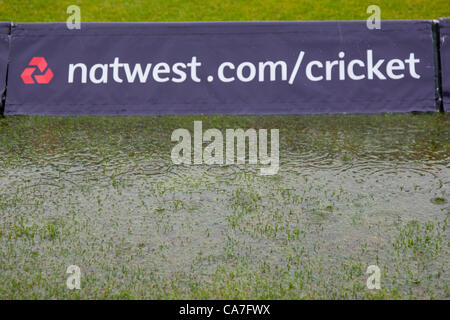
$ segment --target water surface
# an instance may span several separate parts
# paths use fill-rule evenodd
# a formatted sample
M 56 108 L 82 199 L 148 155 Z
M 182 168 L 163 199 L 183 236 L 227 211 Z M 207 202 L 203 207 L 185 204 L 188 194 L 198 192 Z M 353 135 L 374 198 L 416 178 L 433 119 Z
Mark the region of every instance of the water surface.
M 19 298 L 324 298 L 450 298 L 449 246 L 450 120 L 449 115 L 388 115 L 262 116 L 112 117 L 11 117 L 0 120 L 0 296 L 4 299 Z M 171 132 L 177 128 L 186 128 L 193 132 L 193 120 L 203 120 L 203 129 L 251 128 L 280 129 L 280 170 L 276 176 L 259 176 L 258 166 L 248 165 L 213 166 L 203 165 L 182 166 L 171 164 Z M 82 289 L 73 293 L 66 288 L 66 268 L 73 264 L 80 266 L 82 273 Z M 381 290 L 367 290 L 365 269 L 372 264 L 378 265 L 382 271 Z

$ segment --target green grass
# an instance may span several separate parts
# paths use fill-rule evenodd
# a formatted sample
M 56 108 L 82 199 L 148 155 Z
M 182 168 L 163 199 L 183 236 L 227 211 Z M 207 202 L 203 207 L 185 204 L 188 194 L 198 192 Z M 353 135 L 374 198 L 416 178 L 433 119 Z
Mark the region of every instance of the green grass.
M 15 116 L 0 119 L 0 299 L 7 299 L 162 299 L 450 299 L 449 273 L 450 240 L 448 194 L 445 188 L 449 174 L 450 143 L 448 139 L 449 114 L 424 114 L 261 116 L 61 117 Z M 250 167 L 173 166 L 170 161 L 170 137 L 173 130 L 180 127 L 192 130 L 193 120 L 202 120 L 204 128 L 280 128 L 281 167 L 278 176 L 262 177 L 255 174 Z M 80 266 L 82 273 L 82 290 L 70 292 L 65 285 L 67 267 L 73 264 Z M 376 263 L 382 270 L 382 290 L 374 291 L 366 289 L 366 268 Z
M 449 210 L 446 189 L 450 144 L 448 138 L 449 114 L 417 115 L 383 115 L 266 116 L 70 117 L 8 117 L 0 119 L 0 299 L 158 298 L 303 299 L 309 298 L 416 299 L 449 298 Z M 381 8 L 383 19 L 433 19 L 450 15 L 450 0 L 323 1 L 313 0 L 222 0 L 88 1 L 0 0 L 0 21 L 29 22 L 54 22 L 67 20 L 66 7 L 73 4 L 81 6 L 83 21 L 194 21 L 367 19 L 366 6 L 377 3 Z M 280 128 L 280 146 L 283 174 L 265 179 L 233 166 L 220 168 L 175 167 L 170 164 L 170 133 L 178 127 L 192 129 L 193 120 L 202 120 L 204 128 Z M 70 291 L 65 287 L 66 267 L 76 263 L 82 268 L 82 291 Z M 382 290 L 370 292 L 365 286 L 367 266 L 376 263 L 382 268 Z M 335 174 L 342 178 L 337 184 L 329 181 Z
M 382 13 L 382 19 L 435 19 L 441 17 L 450 16 L 450 0 L 384 0 L 380 1 L 372 0 L 325 0 L 321 1 L 315 0 L 211 0 L 207 1 L 191 0 L 134 0 L 86 1 L 78 0 L 60 1 L 38 0 L 0 0 L 0 21 L 29 22 L 50 22 L 67 21 L 66 9 L 69 5 L 76 4 L 82 9 L 82 21 L 222 21 L 255 20 L 354 20 L 367 18 L 366 9 L 369 5 L 376 4 L 380 6 Z

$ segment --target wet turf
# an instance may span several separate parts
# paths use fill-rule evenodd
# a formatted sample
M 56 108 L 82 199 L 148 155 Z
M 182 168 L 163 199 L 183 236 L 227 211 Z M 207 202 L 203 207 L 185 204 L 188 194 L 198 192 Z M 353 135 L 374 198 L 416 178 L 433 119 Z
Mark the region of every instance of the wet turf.
M 406 115 L 351 116 L 183 117 L 81 117 L 74 118 L 14 117 L 0 120 L 0 298 L 413 298 L 450 298 L 449 250 L 450 120 L 448 115 Z M 449 0 L 317 1 L 298 0 L 238 1 L 200 1 L 178 0 L 132 1 L 114 0 L 110 1 L 70 1 L 82 7 L 82 21 L 166 21 L 367 19 L 366 6 L 376 3 L 381 7 L 382 19 L 433 19 L 450 15 Z M 278 176 L 259 177 L 254 166 L 175 166 L 170 162 L 171 132 L 178 127 L 192 129 L 194 120 L 202 120 L 204 128 L 279 128 L 281 167 Z M 42 0 L 30 1 L 0 0 L 0 21 L 29 22 L 66 21 L 68 3 Z M 81 291 L 69 291 L 66 287 L 66 268 L 72 264 L 80 265 L 82 273 Z M 366 288 L 366 267 L 376 263 L 381 269 L 381 291 L 371 291 Z
M 448 115 L 386 115 L 263 116 L 111 117 L 12 117 L 0 120 L 0 298 L 362 298 L 449 298 L 449 253 L 450 119 Z M 193 129 L 193 120 L 203 120 L 203 128 L 280 128 L 280 172 L 274 176 L 258 176 L 258 166 L 176 166 L 170 162 L 171 132 L 177 128 Z M 73 293 L 65 288 L 66 268 L 72 264 L 80 265 L 82 272 L 82 290 Z M 366 288 L 366 268 L 373 263 L 382 270 L 381 291 L 371 291 Z

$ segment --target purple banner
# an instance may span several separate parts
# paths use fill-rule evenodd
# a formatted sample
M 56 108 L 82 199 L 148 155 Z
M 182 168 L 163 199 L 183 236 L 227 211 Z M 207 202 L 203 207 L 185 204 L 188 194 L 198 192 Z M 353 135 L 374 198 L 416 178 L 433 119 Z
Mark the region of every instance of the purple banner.
M 6 86 L 7 69 L 9 49 L 9 40 L 10 22 L 0 22 L 0 106 L 1 104 L 1 97 L 3 96 Z
M 444 105 L 444 109 L 446 112 L 450 111 L 450 18 L 444 18 L 439 20 L 440 26 L 440 31 L 441 49 L 440 53 L 441 57 L 441 66 L 442 88 L 442 93 Z
M 81 23 L 81 30 L 69 30 L 64 23 L 35 24 L 19 23 L 13 25 L 11 33 L 11 50 L 5 114 L 78 115 L 109 115 L 210 114 L 291 114 L 314 113 L 359 113 L 436 111 L 432 29 L 432 21 L 383 21 L 380 30 L 369 30 L 364 21 L 282 22 L 135 23 Z

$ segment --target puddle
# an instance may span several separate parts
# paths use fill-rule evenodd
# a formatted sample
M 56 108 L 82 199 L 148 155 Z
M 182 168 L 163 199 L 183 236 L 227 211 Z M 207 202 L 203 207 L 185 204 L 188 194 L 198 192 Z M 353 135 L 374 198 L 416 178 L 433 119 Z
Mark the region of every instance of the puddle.
M 448 228 L 450 173 L 450 117 L 446 115 L 406 115 L 272 116 L 102 117 L 57 118 L 43 117 L 13 117 L 0 120 L 0 297 L 5 298 L 71 298 L 73 294 L 65 289 L 66 268 L 73 264 L 80 266 L 83 274 L 81 297 L 186 298 L 360 298 L 385 297 L 449 298 L 450 232 Z M 280 128 L 280 170 L 275 176 L 258 176 L 258 166 L 245 165 L 215 166 L 177 166 L 170 161 L 171 133 L 178 128 L 193 129 L 193 120 L 203 120 L 203 128 Z M 366 268 L 373 263 L 382 270 L 382 291 L 374 292 L 366 288 Z

